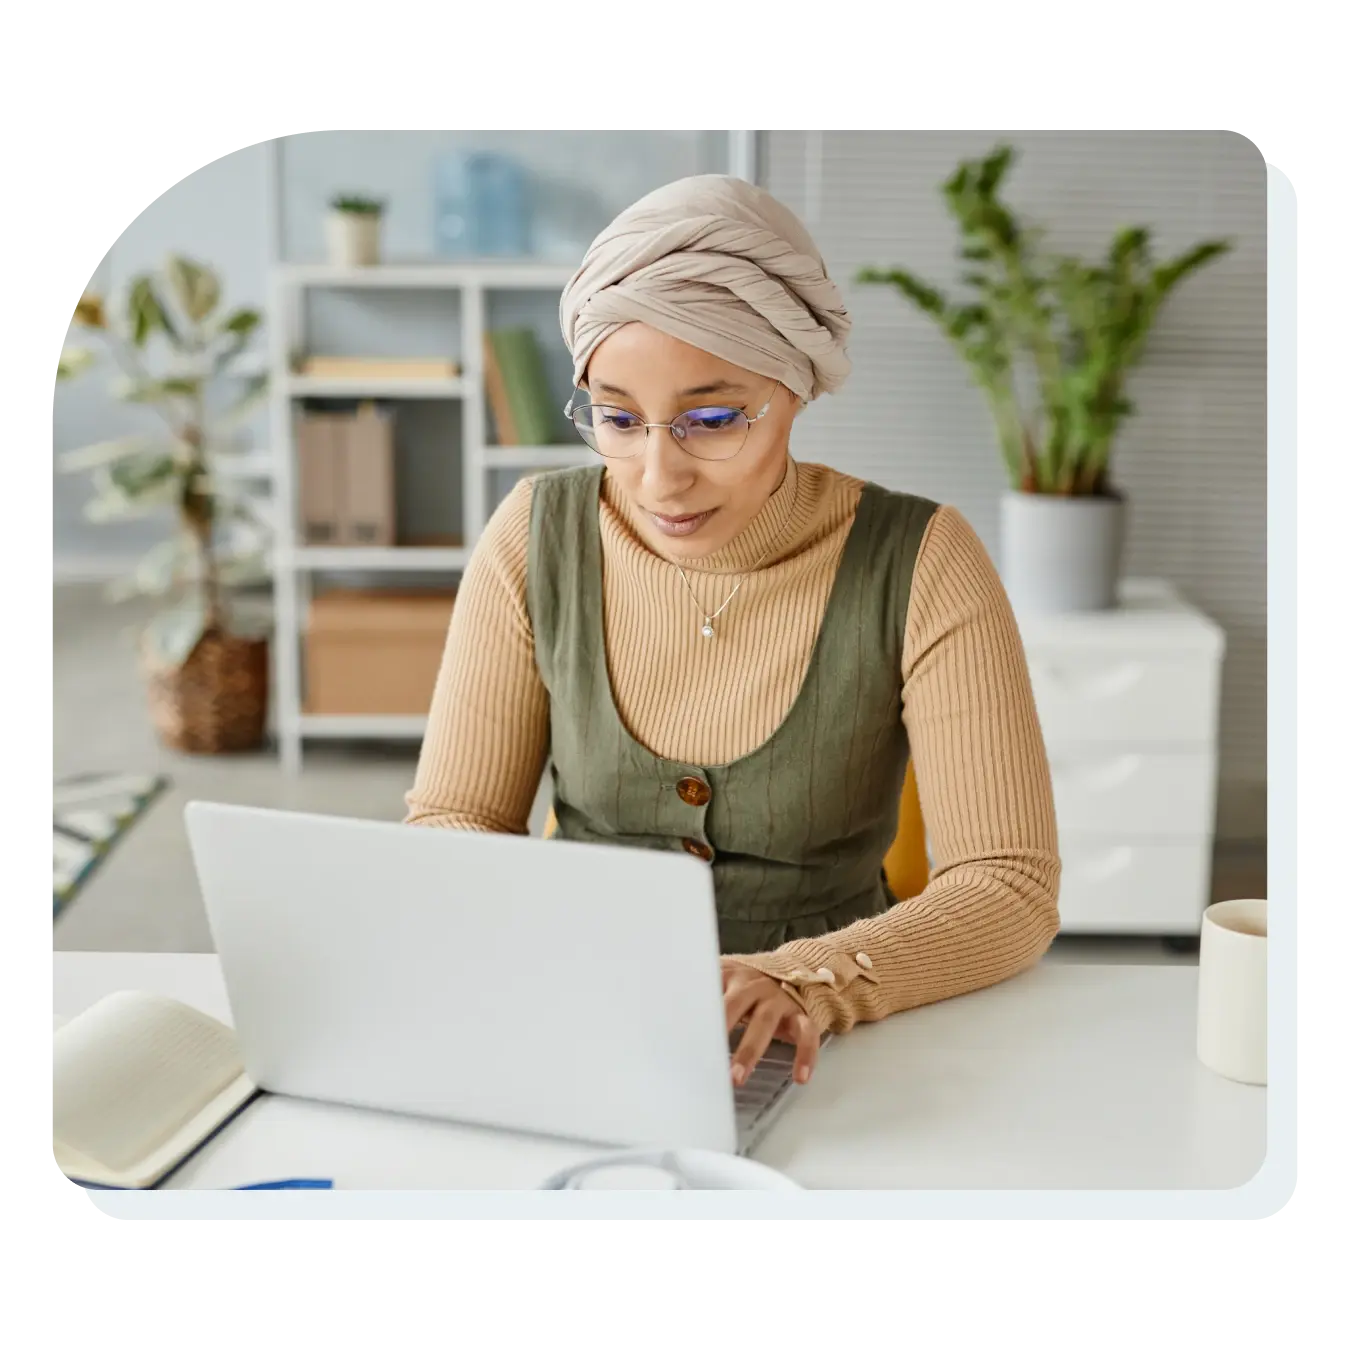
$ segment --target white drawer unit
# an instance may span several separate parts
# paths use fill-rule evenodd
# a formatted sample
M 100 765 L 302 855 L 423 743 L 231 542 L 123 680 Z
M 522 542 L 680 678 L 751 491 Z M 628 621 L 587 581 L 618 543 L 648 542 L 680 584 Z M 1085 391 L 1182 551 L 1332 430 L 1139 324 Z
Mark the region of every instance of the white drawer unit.
M 1069 835 L 1061 840 L 1062 873 L 1060 906 L 1061 932 L 1083 934 L 1186 935 L 1198 930 L 1199 914 L 1207 899 L 1211 866 L 1211 842 L 1208 837 L 1176 842 L 1126 842 L 1114 839 Z
M 1064 744 L 1092 743 L 1119 744 L 1123 739 L 1142 745 L 1206 744 L 1214 739 L 1218 708 L 1218 665 L 1204 658 L 1169 659 L 1161 654 L 1150 658 L 1119 651 L 1038 650 L 1034 658 L 1028 653 L 1033 688 L 1046 736 Z
M 1119 745 L 1090 745 L 1070 754 L 1060 750 L 1050 756 L 1058 825 L 1063 832 L 1136 838 L 1196 838 L 1210 834 L 1215 804 L 1214 758 L 1207 750 L 1184 750 L 1165 753 L 1152 750 L 1132 750 Z
M 1038 711 L 1051 764 L 1063 869 L 1060 904 L 1063 933 L 1195 935 L 1209 895 L 1215 806 L 1220 675 L 1225 644 L 1222 630 L 1163 582 L 1142 580 L 1124 583 L 1119 609 L 1101 613 L 1019 619 Z

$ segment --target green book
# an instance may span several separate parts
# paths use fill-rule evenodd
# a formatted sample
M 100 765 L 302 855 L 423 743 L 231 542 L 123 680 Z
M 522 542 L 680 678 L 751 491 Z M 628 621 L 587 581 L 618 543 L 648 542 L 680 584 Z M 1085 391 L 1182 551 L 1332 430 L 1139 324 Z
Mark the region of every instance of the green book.
M 533 330 L 525 327 L 494 330 L 489 336 L 493 346 L 519 444 L 527 447 L 553 444 L 557 419 L 538 341 Z

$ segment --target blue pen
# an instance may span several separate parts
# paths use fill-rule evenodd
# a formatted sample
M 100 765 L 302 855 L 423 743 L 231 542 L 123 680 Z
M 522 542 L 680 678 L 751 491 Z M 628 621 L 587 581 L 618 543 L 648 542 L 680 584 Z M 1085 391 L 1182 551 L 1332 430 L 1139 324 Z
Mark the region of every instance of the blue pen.
M 289 1189 L 312 1190 L 328 1190 L 333 1188 L 332 1179 L 294 1178 L 289 1179 L 258 1183 L 235 1187 L 236 1190 L 276 1190 Z

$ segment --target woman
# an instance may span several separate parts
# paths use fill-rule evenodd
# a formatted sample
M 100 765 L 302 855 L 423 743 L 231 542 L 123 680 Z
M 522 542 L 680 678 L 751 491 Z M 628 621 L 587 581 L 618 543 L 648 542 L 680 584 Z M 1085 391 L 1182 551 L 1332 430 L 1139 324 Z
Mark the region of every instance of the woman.
M 809 1078 L 822 1034 L 994 983 L 1035 963 L 1056 935 L 1059 864 L 1048 767 L 1017 629 L 992 563 L 960 514 L 791 457 L 790 431 L 808 402 L 844 383 L 849 316 L 805 227 L 768 193 L 731 177 L 701 176 L 667 185 L 628 208 L 597 238 L 561 297 L 561 319 L 578 389 L 569 410 L 597 465 L 522 481 L 493 516 L 465 571 L 407 817 L 414 824 L 525 834 L 541 771 L 551 757 L 560 837 L 689 852 L 710 862 L 717 899 L 728 1029 L 744 1024 L 731 1075 L 740 1084 L 775 1037 L 796 1043 L 795 1078 Z M 912 755 L 933 859 L 929 883 L 918 897 L 896 904 L 882 875 L 908 756 Z

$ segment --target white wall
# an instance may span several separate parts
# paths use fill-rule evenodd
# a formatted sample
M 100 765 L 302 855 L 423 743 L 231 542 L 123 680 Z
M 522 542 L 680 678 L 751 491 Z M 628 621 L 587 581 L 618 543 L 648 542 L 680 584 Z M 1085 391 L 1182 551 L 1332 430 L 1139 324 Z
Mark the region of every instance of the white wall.
M 793 435 L 797 453 L 891 486 L 945 501 L 962 509 L 997 557 L 997 503 L 1006 482 L 983 395 L 970 384 L 962 362 L 932 324 L 891 289 L 856 286 L 851 279 L 862 265 L 902 265 L 945 287 L 957 277 L 956 232 L 938 187 L 961 159 L 976 157 L 1006 139 L 1022 153 L 1008 180 L 1009 201 L 1048 228 L 1053 246 L 1097 255 L 1120 225 L 1149 224 L 1164 256 L 1215 235 L 1233 239 L 1235 251 L 1182 285 L 1159 321 L 1148 355 L 1126 391 L 1139 408 L 1120 436 L 1115 475 L 1129 497 L 1128 571 L 1168 578 L 1221 623 L 1229 639 L 1223 691 L 1219 832 L 1228 838 L 1265 836 L 1266 182 L 1264 161 L 1249 142 L 1231 133 L 775 132 L 761 136 L 761 182 L 797 211 L 811 228 L 852 312 L 854 374 L 839 395 L 813 404 Z

